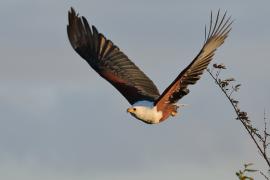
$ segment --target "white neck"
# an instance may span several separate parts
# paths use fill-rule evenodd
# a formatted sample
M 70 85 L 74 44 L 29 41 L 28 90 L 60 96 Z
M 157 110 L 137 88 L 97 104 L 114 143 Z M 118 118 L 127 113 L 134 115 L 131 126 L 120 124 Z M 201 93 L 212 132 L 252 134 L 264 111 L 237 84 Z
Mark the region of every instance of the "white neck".
M 155 106 L 151 108 L 152 107 L 140 106 L 134 106 L 132 107 L 136 108 L 136 112 L 133 114 L 132 115 L 137 118 L 147 123 L 154 124 L 159 123 L 161 118 L 162 118 L 162 113 L 161 111 L 157 111 L 157 107 Z

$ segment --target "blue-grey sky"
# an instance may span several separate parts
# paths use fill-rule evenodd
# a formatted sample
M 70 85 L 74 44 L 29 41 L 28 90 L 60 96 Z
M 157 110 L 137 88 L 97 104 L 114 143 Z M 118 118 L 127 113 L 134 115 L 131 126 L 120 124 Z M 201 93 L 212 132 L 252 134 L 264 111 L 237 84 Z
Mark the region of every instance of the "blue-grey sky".
M 178 74 L 198 53 L 204 40 L 204 25 L 209 22 L 210 11 L 227 10 L 235 21 L 229 37 L 225 43 L 217 52 L 214 61 L 227 64 L 228 69 L 224 75 L 233 76 L 242 83 L 242 88 L 238 96 L 244 110 L 248 111 L 255 124 L 262 125 L 264 108 L 270 115 L 270 85 L 269 81 L 270 59 L 270 13 L 268 0 L 254 1 L 216 1 L 210 0 L 200 1 L 160 1 L 148 0 L 126 1 L 122 0 L 108 1 L 93 0 L 89 1 L 55 1 L 14 0 L 0 2 L 0 51 L 0 179 L 11 180 L 17 179 L 24 180 L 74 180 L 105 180 L 170 179 L 174 180 L 185 179 L 194 179 L 221 180 L 236 179 L 235 172 L 248 162 L 255 162 L 255 168 L 267 169 L 265 165 L 251 141 L 240 124 L 235 120 L 232 109 L 206 72 L 200 81 L 191 88 L 191 93 L 180 102 L 190 105 L 180 110 L 180 115 L 158 125 L 146 125 L 127 114 L 128 102 L 108 83 L 97 75 L 72 49 L 66 36 L 67 11 L 72 6 L 91 23 L 116 44 L 154 81 L 162 92 Z

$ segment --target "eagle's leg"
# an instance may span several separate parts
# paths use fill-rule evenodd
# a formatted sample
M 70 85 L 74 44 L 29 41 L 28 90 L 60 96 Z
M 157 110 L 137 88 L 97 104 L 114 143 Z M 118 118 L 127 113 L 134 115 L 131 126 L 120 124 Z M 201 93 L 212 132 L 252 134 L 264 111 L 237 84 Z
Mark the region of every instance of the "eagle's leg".
M 175 116 L 177 115 L 177 109 L 180 107 L 178 105 L 174 104 L 171 106 L 171 111 L 170 115 L 174 117 Z

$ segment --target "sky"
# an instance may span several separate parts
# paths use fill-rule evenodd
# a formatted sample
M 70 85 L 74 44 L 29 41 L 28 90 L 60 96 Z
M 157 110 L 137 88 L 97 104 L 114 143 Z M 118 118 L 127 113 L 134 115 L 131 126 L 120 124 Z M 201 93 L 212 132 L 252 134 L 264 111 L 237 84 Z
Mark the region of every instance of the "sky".
M 241 107 L 248 112 L 255 125 L 262 126 L 264 108 L 270 115 L 270 85 L 269 80 L 270 60 L 270 31 L 269 10 L 270 4 L 269 0 L 253 1 L 219 1 L 208 0 L 202 1 L 176 1 L 144 0 L 130 1 L 125 0 L 105 1 L 96 0 L 86 1 L 66 1 L 2 0 L 0 4 L 0 83 L 0 179 L 11 180 L 17 179 L 24 180 L 89 180 L 128 180 L 147 179 L 164 180 L 194 179 L 221 180 L 236 179 L 235 172 L 242 168 L 244 163 L 254 162 L 254 169 L 267 170 L 267 167 L 240 123 L 236 121 L 231 107 L 207 73 L 204 74 L 198 83 L 190 88 L 191 93 L 180 101 L 189 105 L 179 110 L 181 114 L 158 125 L 146 125 L 125 112 L 129 104 L 111 85 L 96 74 L 75 52 L 70 45 L 66 33 L 67 13 L 71 6 L 117 45 L 151 78 L 162 92 L 199 52 L 204 39 L 204 26 L 208 23 L 211 10 L 215 13 L 220 8 L 222 12 L 227 11 L 234 21 L 233 28 L 224 45 L 218 49 L 213 62 L 226 64 L 228 69 L 223 73 L 224 77 L 235 77 L 242 85 L 241 90 L 236 96 L 240 101 Z M 256 178 L 262 179 L 261 175 Z

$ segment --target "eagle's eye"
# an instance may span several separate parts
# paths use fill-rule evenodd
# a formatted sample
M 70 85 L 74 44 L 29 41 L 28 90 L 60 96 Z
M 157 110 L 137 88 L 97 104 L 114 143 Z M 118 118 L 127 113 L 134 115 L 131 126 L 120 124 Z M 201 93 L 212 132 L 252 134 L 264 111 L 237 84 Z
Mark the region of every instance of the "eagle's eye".
M 133 108 L 133 111 L 136 111 L 136 108 Z

